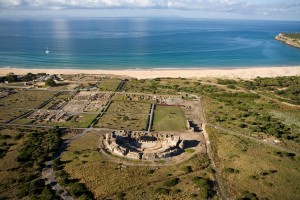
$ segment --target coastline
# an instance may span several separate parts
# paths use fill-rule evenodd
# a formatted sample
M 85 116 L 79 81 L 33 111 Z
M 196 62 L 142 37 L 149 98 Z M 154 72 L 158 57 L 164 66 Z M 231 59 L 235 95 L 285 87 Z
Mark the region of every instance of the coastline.
M 114 75 L 127 76 L 140 79 L 161 78 L 203 78 L 208 77 L 225 78 L 229 78 L 252 79 L 258 76 L 263 77 L 290 76 L 300 76 L 300 66 L 288 66 L 286 67 L 267 67 L 247 68 L 243 67 L 239 68 L 205 68 L 175 69 L 137 69 L 115 70 L 102 70 L 94 69 L 90 70 L 84 69 L 37 69 L 15 68 L 0 68 L 0 76 L 4 76 L 11 72 L 18 75 L 23 75 L 29 73 L 29 72 L 34 73 L 61 74 L 101 74 Z

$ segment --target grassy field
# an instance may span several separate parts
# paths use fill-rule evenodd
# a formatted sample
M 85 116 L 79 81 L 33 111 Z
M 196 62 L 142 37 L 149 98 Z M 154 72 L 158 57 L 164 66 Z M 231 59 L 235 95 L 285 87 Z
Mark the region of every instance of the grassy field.
M 260 198 L 276 199 L 280 200 L 285 199 L 298 199 L 300 196 L 300 185 L 299 181 L 300 177 L 300 162 L 299 157 L 297 158 L 288 157 L 281 154 L 276 153 L 277 150 L 261 144 L 242 138 L 224 133 L 212 128 L 208 128 L 209 137 L 210 137 L 217 167 L 225 184 L 225 187 L 232 200 L 241 197 L 245 191 L 256 194 Z
M 35 120 L 26 118 L 22 118 L 14 121 L 12 122 L 16 124 L 28 125 L 34 123 Z M 43 125 L 47 125 L 45 124 L 40 124 Z
M 199 85 L 199 82 L 195 80 L 181 79 L 176 79 L 168 78 L 170 79 L 164 78 L 158 78 L 150 80 L 146 79 L 140 79 L 142 80 L 132 79 L 128 81 L 127 81 L 123 88 L 126 92 L 135 92 L 146 93 L 167 94 L 175 94 L 177 93 L 179 88 L 181 88 L 194 87 Z
M 280 145 L 299 151 L 300 147 L 299 122 L 300 118 L 299 114 L 299 108 L 287 106 L 283 104 L 276 103 L 261 97 L 259 98 L 252 96 L 254 94 L 244 93 L 223 92 L 218 94 L 214 93 L 215 98 L 206 98 L 205 103 L 205 116 L 207 121 L 244 134 L 250 135 L 264 139 L 265 138 L 272 138 L 280 139 L 281 141 Z
M 3 106 L 7 107 L 20 108 L 31 109 L 35 108 L 41 104 L 55 95 L 58 92 L 48 91 L 34 91 L 26 90 L 28 91 L 19 92 L 17 93 L 4 98 L 0 99 L 0 105 Z
M 97 87 L 98 87 L 100 91 L 115 91 L 119 85 L 121 81 L 120 79 L 104 79 L 100 81 L 97 85 Z
M 154 111 L 154 118 L 153 125 L 152 129 L 155 131 L 182 131 L 186 130 L 186 121 L 184 113 L 180 107 L 170 106 L 156 106 L 156 107 Z
M 10 120 L 21 115 L 26 112 L 26 110 L 18 109 L 14 109 L 10 108 L 0 107 L 0 123 L 5 123 L 5 122 Z
M 153 93 L 153 89 L 151 87 L 151 82 L 147 80 L 144 79 L 140 80 L 136 79 L 132 79 L 128 81 L 124 84 L 124 85 L 122 89 L 123 90 L 127 92 L 145 93 Z
M 130 166 L 110 161 L 97 152 L 99 141 L 100 133 L 92 132 L 85 136 L 72 142 L 65 153 L 64 152 L 61 159 L 65 164 L 64 170 L 68 172 L 73 179 L 79 179 L 80 182 L 85 183 L 89 190 L 93 192 L 96 198 L 100 199 L 107 198 L 117 199 L 121 195 L 125 195 L 125 199 L 146 199 L 201 199 L 199 188 L 193 183 L 192 179 L 196 177 L 201 177 L 211 180 L 212 176 L 208 171 L 208 158 L 203 154 L 198 155 L 185 162 L 178 165 L 161 167 L 141 166 Z M 169 193 L 164 195 L 157 192 L 158 188 L 164 188 Z M 212 199 L 216 199 L 216 197 L 212 197 Z M 173 183 L 175 179 L 177 182 Z
M 8 150 L 5 156 L 1 158 L 0 159 L 0 199 L 16 199 L 16 195 L 18 191 L 18 179 L 21 178 L 19 173 L 17 169 L 18 169 L 19 165 L 17 161 L 16 160 L 18 153 L 24 141 L 23 139 L 15 140 L 14 138 L 18 133 L 18 131 L 7 129 L 2 129 L 2 127 L 0 131 L 1 135 L 7 135 L 11 138 L 5 139 L 1 139 L 1 148 L 3 148 L 3 142 L 7 143 Z
M 125 101 L 113 101 L 110 106 L 108 110 L 106 111 L 109 113 L 127 113 L 144 114 L 148 114 L 150 110 L 150 104 L 148 103 L 137 102 Z
M 62 123 L 61 126 L 70 127 L 86 128 L 90 125 L 94 118 L 96 118 L 97 114 L 80 114 L 73 116 L 70 120 L 65 123 Z
M 95 127 L 102 128 L 120 129 L 131 130 L 137 130 L 135 131 L 142 130 L 146 130 L 147 123 L 148 117 L 150 115 L 144 114 L 140 114 L 142 115 L 127 113 L 119 114 L 115 114 L 105 113 L 96 124 Z
M 95 127 L 108 128 L 115 129 L 138 130 L 146 130 L 147 126 L 148 114 L 150 110 L 150 104 L 148 103 L 128 101 L 113 101 L 110 106 L 106 113 L 104 114 L 96 124 Z

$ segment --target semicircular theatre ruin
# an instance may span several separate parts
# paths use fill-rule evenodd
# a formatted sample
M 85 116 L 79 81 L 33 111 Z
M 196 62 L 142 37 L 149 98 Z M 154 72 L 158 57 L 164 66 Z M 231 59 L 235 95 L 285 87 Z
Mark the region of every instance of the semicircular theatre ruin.
M 114 131 L 111 133 L 107 133 L 104 138 L 103 143 L 106 149 L 110 152 L 117 155 L 122 156 L 133 159 L 138 159 L 151 160 L 170 157 L 175 156 L 179 154 L 183 151 L 185 141 L 181 139 L 179 135 L 173 134 L 166 134 L 150 133 L 134 131 Z

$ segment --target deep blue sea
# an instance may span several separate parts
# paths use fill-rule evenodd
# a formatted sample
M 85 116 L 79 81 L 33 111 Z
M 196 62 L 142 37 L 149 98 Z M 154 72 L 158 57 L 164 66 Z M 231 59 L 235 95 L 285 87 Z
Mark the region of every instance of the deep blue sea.
M 216 67 L 220 68 L 231 67 L 259 67 L 300 65 L 300 49 L 290 47 L 273 39 L 279 32 L 300 32 L 300 22 L 274 21 L 221 20 L 185 19 L 170 19 L 122 18 L 106 18 L 104 19 L 64 20 L 6 20 L 0 19 L 0 67 L 35 68 L 109 69 L 162 68 L 187 68 Z M 45 54 L 46 46 L 51 53 Z

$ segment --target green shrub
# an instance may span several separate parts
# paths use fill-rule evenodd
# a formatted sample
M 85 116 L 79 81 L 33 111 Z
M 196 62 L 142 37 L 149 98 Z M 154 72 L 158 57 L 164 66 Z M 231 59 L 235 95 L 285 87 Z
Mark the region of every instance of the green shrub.
M 75 197 L 79 197 L 83 194 L 84 194 L 86 190 L 84 185 L 81 183 L 75 182 L 77 183 L 73 183 L 70 188 L 70 190 L 69 190 L 71 195 Z
M 153 169 L 149 169 L 145 172 L 148 174 L 152 174 L 156 171 Z
M 51 78 L 48 78 L 45 83 L 46 86 L 52 86 L 50 87 L 56 86 L 56 82 Z
M 241 200 L 258 200 L 259 199 L 255 193 L 251 193 L 248 191 L 244 191 L 243 194 L 244 195 L 240 198 L 238 199 Z
M 245 128 L 247 127 L 247 124 L 242 123 L 238 125 L 240 126 L 238 127 Z
M 119 192 L 117 195 L 117 199 L 121 200 L 124 199 L 124 198 L 126 194 L 122 192 Z
M 188 173 L 192 172 L 192 167 L 190 166 L 184 166 L 182 169 L 182 171 L 186 172 L 184 173 Z
M 232 89 L 236 89 L 236 86 L 234 85 L 228 85 L 227 88 Z
M 190 153 L 194 153 L 196 151 L 193 149 L 185 149 L 185 152 Z
M 194 193 L 189 196 L 194 199 L 198 197 L 198 194 Z
M 214 190 L 213 190 L 211 185 L 213 184 L 210 184 L 209 180 L 199 177 L 193 177 L 192 180 L 196 186 L 198 189 L 199 187 L 199 194 L 202 199 L 207 199 L 212 196 L 213 196 Z
M 84 194 L 83 194 L 77 199 L 80 200 L 92 200 L 94 199 L 89 196 L 90 195 Z
M 275 153 L 274 151 L 275 155 L 277 155 L 281 157 L 287 157 L 293 159 L 295 159 L 296 154 L 287 152 L 279 151 L 275 151 Z
M 239 173 L 239 170 L 238 169 L 230 168 L 226 168 L 223 170 L 227 173 Z
M 252 176 L 249 176 L 249 178 L 254 180 L 258 180 L 258 177 L 254 175 L 250 175 Z
M 66 177 L 62 177 L 59 181 L 59 185 L 63 186 L 67 186 L 69 182 L 69 179 Z
M 163 185 L 167 187 L 172 187 L 176 185 L 180 182 L 180 179 L 178 178 L 172 178 L 174 179 L 170 179 L 164 182 Z
M 155 193 L 163 195 L 169 195 L 170 191 L 170 189 L 164 188 L 157 188 L 155 191 Z
M 172 192 L 175 194 L 181 193 L 183 191 L 180 189 L 176 189 Z
M 218 84 L 227 85 L 233 85 L 239 83 L 237 81 L 229 79 L 218 79 L 217 82 Z
M 62 194 L 64 191 L 61 189 L 60 189 L 56 191 L 56 195 L 58 195 L 58 196 Z
M 40 197 L 41 200 L 53 200 L 55 197 L 49 189 L 44 189 L 42 192 L 41 196 Z
M 23 136 L 23 134 L 21 133 L 19 133 L 15 135 L 14 139 L 17 140 L 21 139 Z

